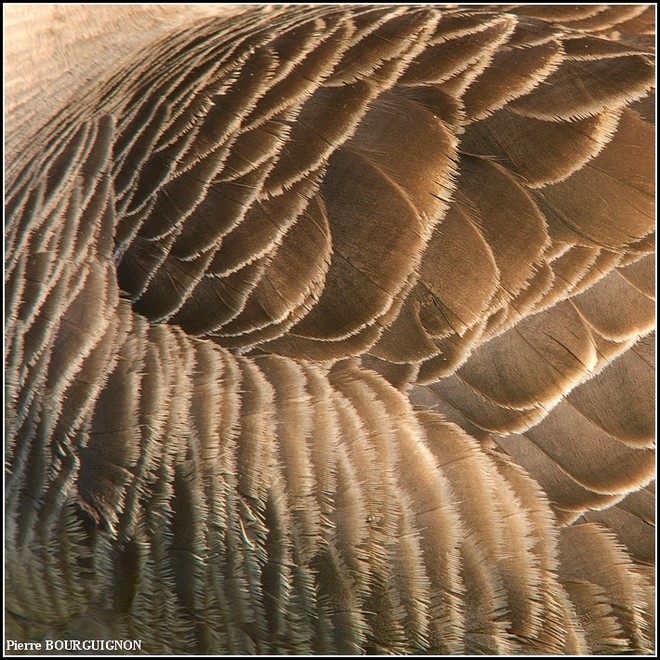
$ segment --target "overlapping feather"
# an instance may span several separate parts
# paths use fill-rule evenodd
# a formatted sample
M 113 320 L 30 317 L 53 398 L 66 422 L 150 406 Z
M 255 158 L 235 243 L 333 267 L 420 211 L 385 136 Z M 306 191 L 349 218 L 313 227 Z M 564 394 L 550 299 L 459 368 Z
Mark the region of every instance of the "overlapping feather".
M 648 102 L 654 78 L 651 7 L 510 7 L 493 8 L 305 7 L 253 10 L 165 27 L 73 102 L 64 103 L 10 164 L 8 193 L 7 310 L 8 453 L 7 604 L 12 636 L 139 637 L 149 653 L 599 653 L 651 651 L 653 420 L 653 135 Z M 14 142 L 28 129 L 18 121 Z

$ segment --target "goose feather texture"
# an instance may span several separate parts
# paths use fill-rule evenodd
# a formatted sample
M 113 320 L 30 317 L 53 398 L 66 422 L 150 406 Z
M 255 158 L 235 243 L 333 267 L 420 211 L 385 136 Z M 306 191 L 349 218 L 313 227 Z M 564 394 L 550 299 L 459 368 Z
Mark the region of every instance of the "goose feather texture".
M 18 640 L 138 639 L 148 654 L 644 654 L 653 653 L 654 545 L 654 7 L 641 5 L 359 6 L 9 6 L 6 10 L 7 61 L 6 332 L 6 578 L 7 637 Z

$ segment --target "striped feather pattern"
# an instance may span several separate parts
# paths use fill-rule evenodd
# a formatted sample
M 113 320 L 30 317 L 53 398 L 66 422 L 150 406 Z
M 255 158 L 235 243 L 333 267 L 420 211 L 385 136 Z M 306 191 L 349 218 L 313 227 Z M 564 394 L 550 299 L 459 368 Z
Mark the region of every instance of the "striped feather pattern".
M 136 638 L 148 653 L 286 653 L 579 654 L 653 651 L 654 301 L 653 8 L 644 6 L 377 7 L 364 5 L 257 8 L 172 14 L 139 43 L 127 33 L 128 51 L 67 102 L 57 73 L 52 117 L 27 140 L 17 114 L 30 97 L 18 83 L 9 115 L 10 145 L 23 140 L 8 165 L 6 281 L 7 309 L 7 635 L 16 639 Z

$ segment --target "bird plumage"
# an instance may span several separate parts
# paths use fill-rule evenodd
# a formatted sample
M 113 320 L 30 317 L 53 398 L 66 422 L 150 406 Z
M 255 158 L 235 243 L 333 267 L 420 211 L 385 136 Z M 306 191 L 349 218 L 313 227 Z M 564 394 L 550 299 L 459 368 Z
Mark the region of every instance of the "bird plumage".
M 644 6 L 504 7 L 308 6 L 206 10 L 127 16 L 135 23 L 113 45 L 103 21 L 115 25 L 122 12 L 70 14 L 96 36 L 71 50 L 76 61 L 95 43 L 101 55 L 127 46 L 118 62 L 88 68 L 99 80 L 71 81 L 42 62 L 33 78 L 55 90 L 47 122 L 17 116 L 38 90 L 19 80 L 9 109 L 6 279 L 7 311 L 7 601 L 9 636 L 23 639 L 125 637 L 141 639 L 149 653 L 648 653 L 652 651 L 654 419 L 653 382 L 654 277 L 653 8 Z

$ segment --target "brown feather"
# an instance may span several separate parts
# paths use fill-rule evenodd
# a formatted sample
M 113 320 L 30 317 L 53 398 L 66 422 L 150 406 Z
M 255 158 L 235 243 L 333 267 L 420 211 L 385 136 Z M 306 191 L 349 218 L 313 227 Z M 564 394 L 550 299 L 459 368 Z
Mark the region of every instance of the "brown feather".
M 454 6 L 130 7 L 26 6 L 7 6 L 6 385 L 6 616 L 9 640 L 142 640 L 144 654 L 579 654 L 653 652 L 654 474 L 654 120 L 652 6 Z

